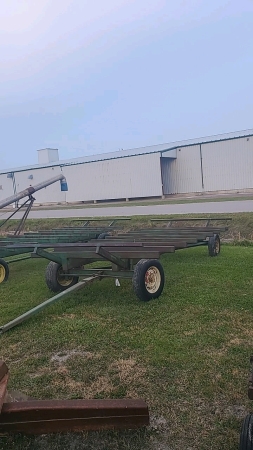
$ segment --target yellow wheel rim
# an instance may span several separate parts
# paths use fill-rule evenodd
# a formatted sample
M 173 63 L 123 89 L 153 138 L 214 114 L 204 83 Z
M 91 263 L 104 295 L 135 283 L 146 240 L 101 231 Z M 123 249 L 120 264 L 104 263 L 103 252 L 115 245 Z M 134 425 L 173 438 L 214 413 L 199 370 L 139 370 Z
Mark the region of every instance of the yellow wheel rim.
M 65 287 L 69 286 L 72 282 L 73 281 L 73 277 L 68 277 L 63 273 L 62 269 L 59 269 L 57 275 L 57 281 L 61 286 Z
M 146 271 L 145 276 L 145 286 L 148 292 L 152 294 L 153 293 L 157 292 L 160 286 L 161 282 L 161 275 L 159 270 L 154 266 L 152 266 Z
M 5 279 L 6 274 L 6 270 L 4 266 L 1 264 L 0 265 L 0 283 L 2 283 Z

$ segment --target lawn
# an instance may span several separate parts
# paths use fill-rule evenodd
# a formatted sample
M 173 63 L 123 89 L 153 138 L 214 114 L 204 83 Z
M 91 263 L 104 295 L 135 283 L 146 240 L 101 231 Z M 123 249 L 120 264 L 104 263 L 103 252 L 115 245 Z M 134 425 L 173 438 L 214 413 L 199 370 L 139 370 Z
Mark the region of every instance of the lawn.
M 242 420 L 250 410 L 251 405 L 247 398 L 247 382 L 250 356 L 253 348 L 252 258 L 253 248 L 245 246 L 223 245 L 221 253 L 217 258 L 210 258 L 205 247 L 182 250 L 161 258 L 166 276 L 165 290 L 160 298 L 147 303 L 140 302 L 133 293 L 131 281 L 123 280 L 120 287 L 116 287 L 112 279 L 97 282 L 75 293 L 7 333 L 0 336 L 0 357 L 6 361 L 11 373 L 9 387 L 23 392 L 35 398 L 98 398 L 143 397 L 150 407 L 151 426 L 144 430 L 30 437 L 0 437 L 0 450 L 24 449 L 151 450 L 228 450 L 237 450 Z M 47 262 L 43 260 L 29 260 L 10 265 L 10 280 L 1 286 L 0 308 L 2 325 L 16 316 L 52 296 L 44 281 L 44 272 Z

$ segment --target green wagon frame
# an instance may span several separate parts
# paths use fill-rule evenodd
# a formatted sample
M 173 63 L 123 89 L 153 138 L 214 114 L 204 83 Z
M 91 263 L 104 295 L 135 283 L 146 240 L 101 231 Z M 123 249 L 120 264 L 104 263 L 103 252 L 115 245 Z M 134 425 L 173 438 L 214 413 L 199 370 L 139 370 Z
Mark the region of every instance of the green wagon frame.
M 204 226 L 192 226 L 176 227 L 171 226 L 172 221 L 167 219 L 167 226 L 163 228 L 149 228 L 123 232 L 112 230 L 112 234 L 105 232 L 101 239 L 92 239 L 88 242 L 78 242 L 66 243 L 62 242 L 37 244 L 12 244 L 5 247 L 9 251 L 25 250 L 26 253 L 31 252 L 32 257 L 41 257 L 50 261 L 47 267 L 45 276 L 47 285 L 56 295 L 38 306 L 0 328 L 2 333 L 25 320 L 68 294 L 73 292 L 96 280 L 101 280 L 105 278 L 114 278 L 117 284 L 121 278 L 132 279 L 133 291 L 141 301 L 148 301 L 159 297 L 162 293 L 165 281 L 165 274 L 160 259 L 161 255 L 173 253 L 178 250 L 199 246 L 207 246 L 209 255 L 213 257 L 220 253 L 220 234 L 228 229 L 226 226 L 210 226 L 210 218 Z M 231 220 L 226 218 L 220 220 Z

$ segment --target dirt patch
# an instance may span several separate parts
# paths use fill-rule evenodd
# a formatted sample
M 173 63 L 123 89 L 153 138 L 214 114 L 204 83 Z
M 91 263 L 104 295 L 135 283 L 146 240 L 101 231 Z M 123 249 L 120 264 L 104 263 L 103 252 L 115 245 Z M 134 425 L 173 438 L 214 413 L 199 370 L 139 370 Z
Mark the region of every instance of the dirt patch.
M 83 393 L 84 388 L 84 384 L 85 383 L 76 381 L 70 376 L 68 371 L 65 367 L 61 367 L 58 371 L 58 373 L 59 377 L 55 377 L 52 382 L 52 386 L 58 390 L 58 388 L 62 388 L 64 387 L 65 394 L 67 398 L 71 397 L 72 394 L 74 394 L 81 398 L 84 398 Z
M 95 361 L 94 369 L 99 375 L 94 379 L 93 373 L 91 369 L 86 373 L 84 368 L 81 378 L 74 373 L 68 363 L 69 358 L 80 357 L 90 359 L 98 358 L 99 355 L 88 352 L 81 352 L 74 350 L 59 353 L 53 356 L 51 360 L 55 365 L 53 369 L 54 377 L 52 384 L 55 388 L 64 388 L 65 392 L 70 392 L 71 394 L 81 398 L 107 398 L 122 395 L 133 398 L 137 396 L 141 385 L 144 389 L 147 384 L 146 369 L 138 364 L 134 358 L 120 359 L 105 367 L 98 360 L 99 367 Z M 42 376 L 41 372 L 36 376 Z
M 38 369 L 37 372 L 33 373 L 30 373 L 29 375 L 31 379 L 35 378 L 42 377 L 46 375 L 50 375 L 51 371 L 49 367 L 42 367 Z
M 148 383 L 146 375 L 146 368 L 137 363 L 134 358 L 130 358 L 126 359 L 120 359 L 116 361 L 110 366 L 109 370 L 114 373 L 114 377 L 118 378 L 121 385 L 125 385 L 126 389 L 126 396 L 133 398 L 137 396 L 139 391 L 141 387 L 145 387 Z
M 85 352 L 77 350 L 72 350 L 68 351 L 64 351 L 57 353 L 53 355 L 52 356 L 50 361 L 53 362 L 57 362 L 55 363 L 61 364 L 65 362 L 69 359 L 75 357 L 79 357 L 87 359 L 92 359 L 95 357 L 99 357 L 99 355 L 87 351 Z
M 70 376 L 69 372 L 66 368 L 61 366 L 57 372 L 59 376 L 53 379 L 52 385 L 56 388 L 60 387 L 63 388 L 64 386 L 64 391 L 70 395 L 74 395 L 79 398 L 83 398 L 88 399 L 95 398 L 101 395 L 103 397 L 108 397 L 115 389 L 111 381 L 108 376 L 102 376 L 98 377 L 95 381 L 90 384 L 88 384 L 82 381 L 76 381 Z
M 115 389 L 112 382 L 108 376 L 100 376 L 98 379 L 93 382 L 90 386 L 86 387 L 85 388 L 85 398 L 93 398 L 103 393 L 103 395 L 107 395 L 112 393 Z
M 133 383 L 140 380 L 146 373 L 146 369 L 137 364 L 136 360 L 134 358 L 130 358 L 128 359 L 121 359 L 115 362 L 111 365 L 111 368 L 117 371 L 120 381 L 126 383 Z
M 59 316 L 57 316 L 57 320 L 60 319 L 70 319 L 72 320 L 76 318 L 76 314 L 63 314 Z
M 150 426 L 151 430 L 156 431 L 163 431 L 168 428 L 168 423 L 166 419 L 162 416 L 160 416 L 150 415 Z

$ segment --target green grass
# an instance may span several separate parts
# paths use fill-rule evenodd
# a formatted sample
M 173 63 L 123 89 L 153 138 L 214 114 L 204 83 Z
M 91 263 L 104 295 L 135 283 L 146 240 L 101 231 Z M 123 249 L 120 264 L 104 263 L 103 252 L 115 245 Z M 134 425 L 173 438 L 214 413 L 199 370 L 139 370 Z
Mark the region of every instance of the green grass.
M 166 282 L 163 294 L 159 299 L 146 303 L 139 302 L 132 291 L 131 281 L 121 280 L 121 287 L 116 287 L 111 279 L 97 282 L 70 296 L 0 337 L 0 357 L 6 361 L 11 371 L 10 388 L 21 391 L 35 398 L 101 398 L 142 397 L 148 402 L 151 418 L 151 426 L 145 430 L 31 437 L 16 436 L 0 438 L 0 449 L 59 449 L 150 450 L 163 449 L 178 450 L 184 448 L 198 450 L 237 450 L 241 423 L 251 406 L 247 398 L 247 384 L 249 361 L 253 346 L 252 257 L 252 247 L 224 245 L 218 258 L 209 258 L 205 247 L 184 250 L 161 258 L 166 276 Z M 10 265 L 10 280 L 1 287 L 0 307 L 2 324 L 52 296 L 44 281 L 44 270 L 47 263 L 43 260 L 29 260 Z

